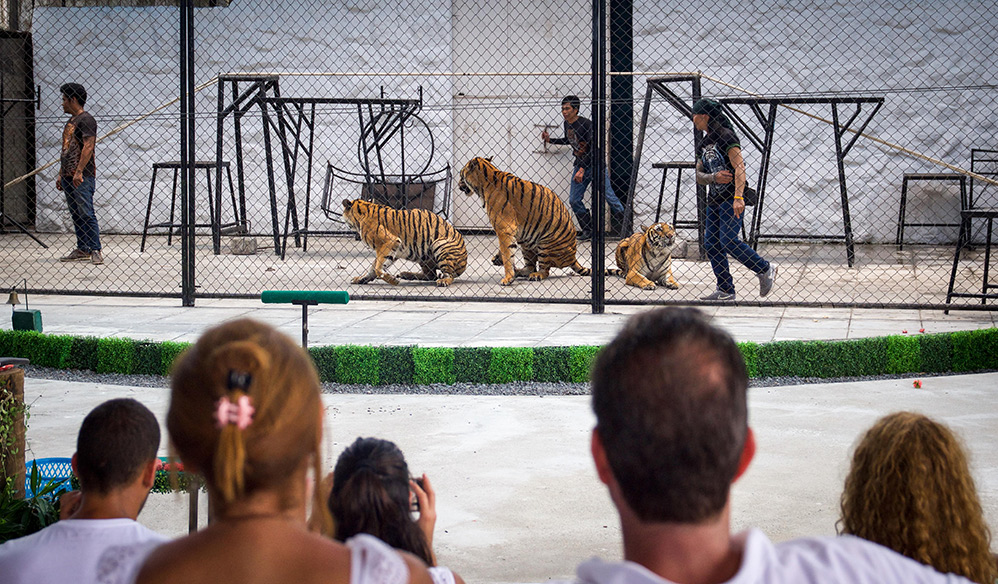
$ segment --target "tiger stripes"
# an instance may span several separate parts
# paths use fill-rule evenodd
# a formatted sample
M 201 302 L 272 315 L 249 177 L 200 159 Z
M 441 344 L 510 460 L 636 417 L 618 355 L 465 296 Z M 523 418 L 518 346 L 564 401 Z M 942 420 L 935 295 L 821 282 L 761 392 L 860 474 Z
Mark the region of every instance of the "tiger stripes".
M 479 195 L 499 241 L 498 259 L 504 267 L 504 276 L 500 283 L 508 286 L 518 277 L 539 281 L 548 277 L 551 268 L 570 268 L 583 277 L 591 274 L 590 269 L 583 267 L 576 259 L 576 231 L 568 208 L 549 188 L 517 177 L 510 173 L 499 170 L 489 159 L 477 157 L 469 161 L 460 171 L 459 190 L 470 196 L 473 192 Z M 522 269 L 515 269 L 513 249 L 517 244 L 521 247 L 525 265 Z
M 358 199 L 343 201 L 343 217 L 359 234 L 362 240 L 375 251 L 376 255 L 373 265 L 369 272 L 352 280 L 353 284 L 367 284 L 378 277 L 392 285 L 398 285 L 399 280 L 384 271 L 397 258 L 418 262 L 422 272 L 400 272 L 399 277 L 406 280 L 436 281 L 437 286 L 447 287 L 467 268 L 467 252 L 463 237 L 453 225 L 438 215 L 424 209 L 398 210 L 391 207 Z M 438 279 L 438 271 L 442 274 Z

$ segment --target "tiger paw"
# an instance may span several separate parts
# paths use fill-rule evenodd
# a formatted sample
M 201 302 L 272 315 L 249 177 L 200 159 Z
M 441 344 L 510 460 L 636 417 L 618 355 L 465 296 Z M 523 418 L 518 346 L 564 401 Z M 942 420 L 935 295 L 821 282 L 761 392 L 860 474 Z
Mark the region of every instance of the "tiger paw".
M 660 282 L 665 288 L 673 290 L 678 290 L 681 286 L 674 280 L 668 280 L 664 282 Z
M 511 276 L 504 277 L 500 282 L 500 284 L 504 286 L 508 286 L 512 284 L 515 278 L 513 275 L 509 275 Z
M 534 272 L 529 275 L 529 281 L 539 281 L 543 280 L 547 277 L 544 273 L 540 272 Z
M 653 290 L 656 288 L 656 284 L 652 282 L 649 282 L 641 287 L 644 290 Z
M 372 279 L 371 277 L 365 276 L 360 276 L 353 278 L 351 282 L 354 284 L 365 284 L 369 283 Z
M 383 280 L 388 283 L 394 286 L 400 285 L 399 284 L 399 280 L 391 275 L 385 274 L 382 277 Z
M 454 279 L 451 277 L 445 277 L 436 280 L 436 285 L 439 287 L 448 287 L 453 283 Z

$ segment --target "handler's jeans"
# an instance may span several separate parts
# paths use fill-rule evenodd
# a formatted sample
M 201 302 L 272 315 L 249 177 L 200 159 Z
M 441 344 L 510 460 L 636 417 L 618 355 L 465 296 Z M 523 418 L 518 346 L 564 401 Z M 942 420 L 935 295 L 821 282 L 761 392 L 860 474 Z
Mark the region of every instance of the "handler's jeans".
M 757 274 L 761 274 L 769 269 L 769 263 L 747 244 L 739 239 L 739 233 L 744 215 L 735 218 L 732 200 L 718 205 L 710 205 L 706 206 L 704 245 L 717 281 L 717 289 L 726 293 L 736 293 L 726 255 L 730 255 Z
M 574 179 L 575 175 L 580 167 L 576 166 L 573 169 L 570 181 L 569 201 L 572 209 L 576 216 L 583 216 L 589 213 L 584 204 L 583 197 L 593 178 L 591 168 L 585 170 L 583 179 L 581 183 L 576 183 Z M 610 184 L 609 174 L 604 168 L 605 192 L 605 197 L 614 214 L 622 215 L 625 210 L 623 205 L 619 199 L 615 194 Z M 595 200 L 595 188 L 593 200 Z
M 62 177 L 61 183 L 74 226 L 77 242 L 77 248 L 81 251 L 88 253 L 101 250 L 98 223 L 95 214 L 93 203 L 93 197 L 95 190 L 95 177 L 84 177 L 83 182 L 77 187 L 73 185 L 71 178 Z

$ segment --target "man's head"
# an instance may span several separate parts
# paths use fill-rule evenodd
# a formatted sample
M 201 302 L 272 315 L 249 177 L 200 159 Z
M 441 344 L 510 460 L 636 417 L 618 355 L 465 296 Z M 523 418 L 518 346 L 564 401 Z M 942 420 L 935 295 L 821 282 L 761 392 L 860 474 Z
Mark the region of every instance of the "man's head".
M 592 402 L 597 421 L 594 438 L 594 455 L 598 441 L 622 499 L 642 522 L 700 523 L 716 517 L 725 508 L 731 484 L 751 454 L 746 445 L 748 435 L 746 395 L 748 382 L 744 360 L 730 335 L 711 325 L 697 309 L 662 308 L 636 315 L 597 358 L 592 375 Z
M 563 116 L 569 123 L 574 122 L 578 116 L 581 103 L 579 97 L 573 95 L 569 95 L 562 98 L 561 108 Z
M 156 456 L 160 441 L 160 430 L 156 418 L 150 410 L 135 400 L 123 398 L 106 401 L 95 408 L 86 416 L 79 431 L 74 466 L 83 492 L 105 495 L 115 490 L 131 485 Z
M 85 106 L 87 99 L 87 93 L 85 89 L 81 84 L 75 83 L 66 83 L 59 88 L 64 101 L 64 110 L 66 109 L 67 101 L 75 100 L 76 104 L 81 108 Z

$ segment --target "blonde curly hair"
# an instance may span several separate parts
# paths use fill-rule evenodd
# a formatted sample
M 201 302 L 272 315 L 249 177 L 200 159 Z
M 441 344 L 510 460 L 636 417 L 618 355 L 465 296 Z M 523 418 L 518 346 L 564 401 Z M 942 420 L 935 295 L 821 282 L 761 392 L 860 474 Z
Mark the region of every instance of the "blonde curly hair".
M 923 415 L 910 412 L 897 412 L 881 418 L 866 433 L 855 450 L 841 499 L 840 532 L 857 536 L 881 544 L 944 573 L 955 573 L 981 584 L 994 584 L 998 573 L 990 548 L 990 533 L 986 524 L 965 453 L 957 437 L 949 428 Z

